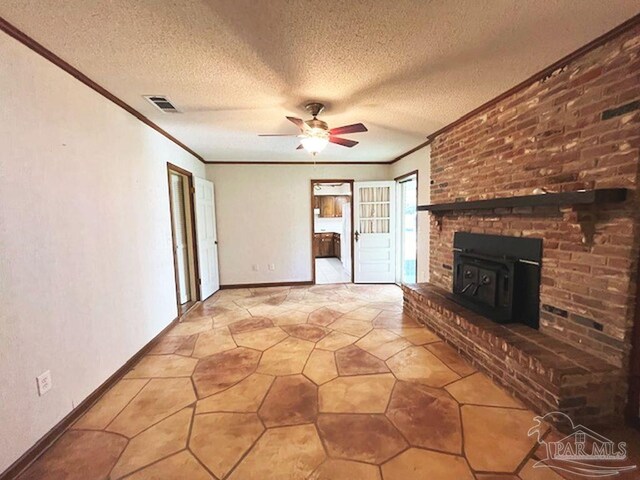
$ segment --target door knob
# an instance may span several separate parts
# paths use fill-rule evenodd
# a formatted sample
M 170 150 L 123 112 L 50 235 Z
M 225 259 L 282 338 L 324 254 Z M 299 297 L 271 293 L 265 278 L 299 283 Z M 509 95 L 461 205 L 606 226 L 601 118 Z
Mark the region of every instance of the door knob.
M 358 231 L 355 231 L 354 235 L 355 237 L 355 241 L 357 242 L 359 238 L 359 234 L 360 235 Z

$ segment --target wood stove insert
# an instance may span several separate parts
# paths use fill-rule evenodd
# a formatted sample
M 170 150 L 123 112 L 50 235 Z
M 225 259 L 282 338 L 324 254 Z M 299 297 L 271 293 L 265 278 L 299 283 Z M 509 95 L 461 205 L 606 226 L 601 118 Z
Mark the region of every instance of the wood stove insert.
M 521 323 L 536 329 L 539 325 L 539 296 L 542 253 L 542 239 L 499 236 L 461 232 L 456 232 L 454 236 L 454 267 L 452 299 L 458 303 L 499 323 Z

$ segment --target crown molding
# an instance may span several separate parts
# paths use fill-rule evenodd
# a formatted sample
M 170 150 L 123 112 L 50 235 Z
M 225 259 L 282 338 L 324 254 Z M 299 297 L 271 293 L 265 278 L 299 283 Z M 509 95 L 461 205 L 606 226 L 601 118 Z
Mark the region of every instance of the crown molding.
M 431 144 L 432 140 L 428 138 L 428 140 L 415 147 L 396 157 L 387 163 L 389 164 L 393 164 L 414 153 Z
M 371 161 L 314 161 L 239 161 L 205 161 L 203 162 L 208 165 L 306 165 L 310 166 L 333 165 L 387 165 L 392 162 L 386 161 L 377 162 Z

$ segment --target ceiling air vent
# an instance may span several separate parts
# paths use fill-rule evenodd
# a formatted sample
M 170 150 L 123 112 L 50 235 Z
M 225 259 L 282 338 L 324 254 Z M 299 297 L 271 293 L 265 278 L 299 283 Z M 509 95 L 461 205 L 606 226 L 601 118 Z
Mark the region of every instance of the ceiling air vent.
M 143 97 L 150 102 L 163 112 L 168 113 L 179 113 L 179 111 L 170 101 L 166 96 L 154 95 L 145 96 Z

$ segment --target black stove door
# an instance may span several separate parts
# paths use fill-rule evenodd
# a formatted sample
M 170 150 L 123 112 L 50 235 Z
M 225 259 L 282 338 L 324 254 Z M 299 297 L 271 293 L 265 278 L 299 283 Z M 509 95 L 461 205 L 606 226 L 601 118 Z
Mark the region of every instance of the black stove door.
M 473 259 L 466 259 L 461 256 L 457 274 L 456 283 L 454 286 L 454 292 L 463 296 L 474 302 L 492 307 L 496 307 L 497 303 L 497 295 L 498 269 L 489 265 L 484 262 Z
M 479 273 L 478 274 L 480 286 L 477 293 L 477 297 L 478 301 L 483 303 L 492 307 L 496 307 L 497 303 L 497 287 L 496 289 L 498 274 L 497 269 L 483 268 L 479 268 Z

